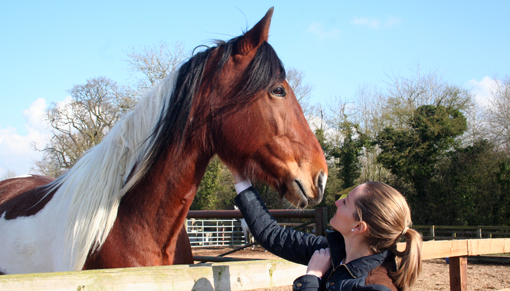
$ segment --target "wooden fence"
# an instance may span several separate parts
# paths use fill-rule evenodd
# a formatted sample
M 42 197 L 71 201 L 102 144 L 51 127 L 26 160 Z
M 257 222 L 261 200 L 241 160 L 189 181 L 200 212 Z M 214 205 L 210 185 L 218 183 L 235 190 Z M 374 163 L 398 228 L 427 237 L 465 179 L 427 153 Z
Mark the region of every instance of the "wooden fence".
M 70 272 L 33 274 L 5 275 L 0 276 L 0 290 L 15 290 L 19 291 L 30 290 L 124 290 L 128 291 L 159 290 L 195 290 L 199 291 L 220 290 L 247 290 L 291 285 L 294 279 L 305 273 L 306 266 L 296 264 L 283 260 L 261 260 L 255 261 L 231 262 L 136 268 L 97 270 Z M 423 260 L 449 257 L 450 279 L 450 289 L 455 291 L 460 290 L 467 290 L 467 256 L 510 253 L 510 238 L 485 238 L 483 239 L 441 240 L 425 241 L 423 245 Z M 300 217 L 305 218 L 314 218 L 316 225 L 316 233 L 322 234 L 327 226 L 327 216 L 324 210 L 285 211 L 279 210 L 272 210 L 272 215 L 278 218 Z M 222 211 L 222 214 L 213 213 L 215 218 L 241 218 L 239 211 Z M 211 213 L 190 211 L 189 217 L 201 218 L 210 217 Z M 406 245 L 399 243 L 398 248 L 403 249 Z
M 201 291 L 220 290 L 224 291 L 233 290 L 246 290 L 291 285 L 295 278 L 305 273 L 306 267 L 283 260 L 252 261 L 154 267 L 115 269 L 72 272 L 11 275 L 0 275 L 0 290 L 15 290 L 19 291 L 30 290 L 122 290 L 128 291 L 159 290 L 194 290 Z M 510 239 L 471 239 L 467 240 L 431 241 L 424 242 L 423 249 L 423 260 L 450 257 L 450 290 L 467 290 L 468 281 L 467 274 L 467 256 L 472 256 L 501 253 L 510 253 Z M 405 247 L 401 242 L 398 247 Z
M 437 241 L 427 241 L 423 243 L 423 260 L 449 257 L 450 285 L 450 290 L 454 291 L 461 290 L 467 290 L 468 281 L 467 274 L 467 257 L 481 255 L 510 253 L 510 239 L 506 238 L 499 238 L 497 239 L 478 239 Z M 398 247 L 403 249 L 405 246 L 401 243 Z
M 224 291 L 233 290 L 246 290 L 262 288 L 270 286 L 283 286 L 292 284 L 293 278 L 305 273 L 307 267 L 282 260 L 266 260 L 262 261 L 252 261 L 189 265 L 183 265 L 152 267 L 98 270 L 55 273 L 9 275 L 0 275 L 0 290 L 32 291 L 47 291 L 51 290 L 66 291 L 87 291 L 91 290 L 98 291 L 142 291 L 177 290 L 181 291 L 188 290 L 205 291 L 220 290 Z

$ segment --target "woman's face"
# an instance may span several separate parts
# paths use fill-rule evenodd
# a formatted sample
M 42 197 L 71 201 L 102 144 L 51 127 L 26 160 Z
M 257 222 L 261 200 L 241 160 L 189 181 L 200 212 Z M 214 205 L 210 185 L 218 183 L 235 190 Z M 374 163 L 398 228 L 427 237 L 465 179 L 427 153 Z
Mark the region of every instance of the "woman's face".
M 330 221 L 331 226 L 345 236 L 351 233 L 351 229 L 355 228 L 359 221 L 355 219 L 356 208 L 354 203 L 357 198 L 363 190 L 364 185 L 360 185 L 353 190 L 348 194 L 346 198 L 340 199 L 335 202 L 337 209 L 333 217 Z

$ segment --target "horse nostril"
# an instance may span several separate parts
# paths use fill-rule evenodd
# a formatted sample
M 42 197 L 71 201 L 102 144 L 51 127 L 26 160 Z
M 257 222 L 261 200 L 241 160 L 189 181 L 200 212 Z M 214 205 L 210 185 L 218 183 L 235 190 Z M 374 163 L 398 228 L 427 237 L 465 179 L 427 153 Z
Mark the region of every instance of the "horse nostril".
M 324 194 L 327 178 L 327 176 L 321 171 L 318 176 L 317 182 L 317 186 L 316 184 L 320 197 L 321 196 Z

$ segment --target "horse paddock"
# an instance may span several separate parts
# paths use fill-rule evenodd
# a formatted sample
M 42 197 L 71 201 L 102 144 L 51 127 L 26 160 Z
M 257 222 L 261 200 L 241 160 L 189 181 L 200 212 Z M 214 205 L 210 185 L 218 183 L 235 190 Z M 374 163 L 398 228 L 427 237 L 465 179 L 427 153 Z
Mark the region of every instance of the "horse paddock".
M 468 290 L 478 291 L 479 290 L 510 290 L 510 264 L 493 264 L 471 263 L 468 263 Z M 421 275 L 412 290 L 416 291 L 435 290 L 450 290 L 449 266 L 444 259 L 434 259 L 424 261 Z M 250 259 L 275 259 L 279 258 L 259 247 L 255 247 L 254 249 L 250 248 L 228 255 L 228 257 Z M 193 255 L 200 256 L 216 256 L 233 249 L 229 247 L 211 247 L 209 248 L 193 248 Z M 252 290 L 263 291 L 288 291 L 293 289 L 290 285 L 283 287 L 277 287 Z

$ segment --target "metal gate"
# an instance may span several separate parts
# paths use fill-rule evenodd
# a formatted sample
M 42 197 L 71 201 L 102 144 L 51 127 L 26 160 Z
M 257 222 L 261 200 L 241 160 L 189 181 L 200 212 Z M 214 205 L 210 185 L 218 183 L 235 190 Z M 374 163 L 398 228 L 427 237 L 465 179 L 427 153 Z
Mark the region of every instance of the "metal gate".
M 241 222 L 236 219 L 225 219 L 221 220 L 211 219 L 192 219 L 187 219 L 187 233 L 192 247 L 217 246 L 227 246 L 242 245 L 246 243 L 244 235 L 241 226 Z

